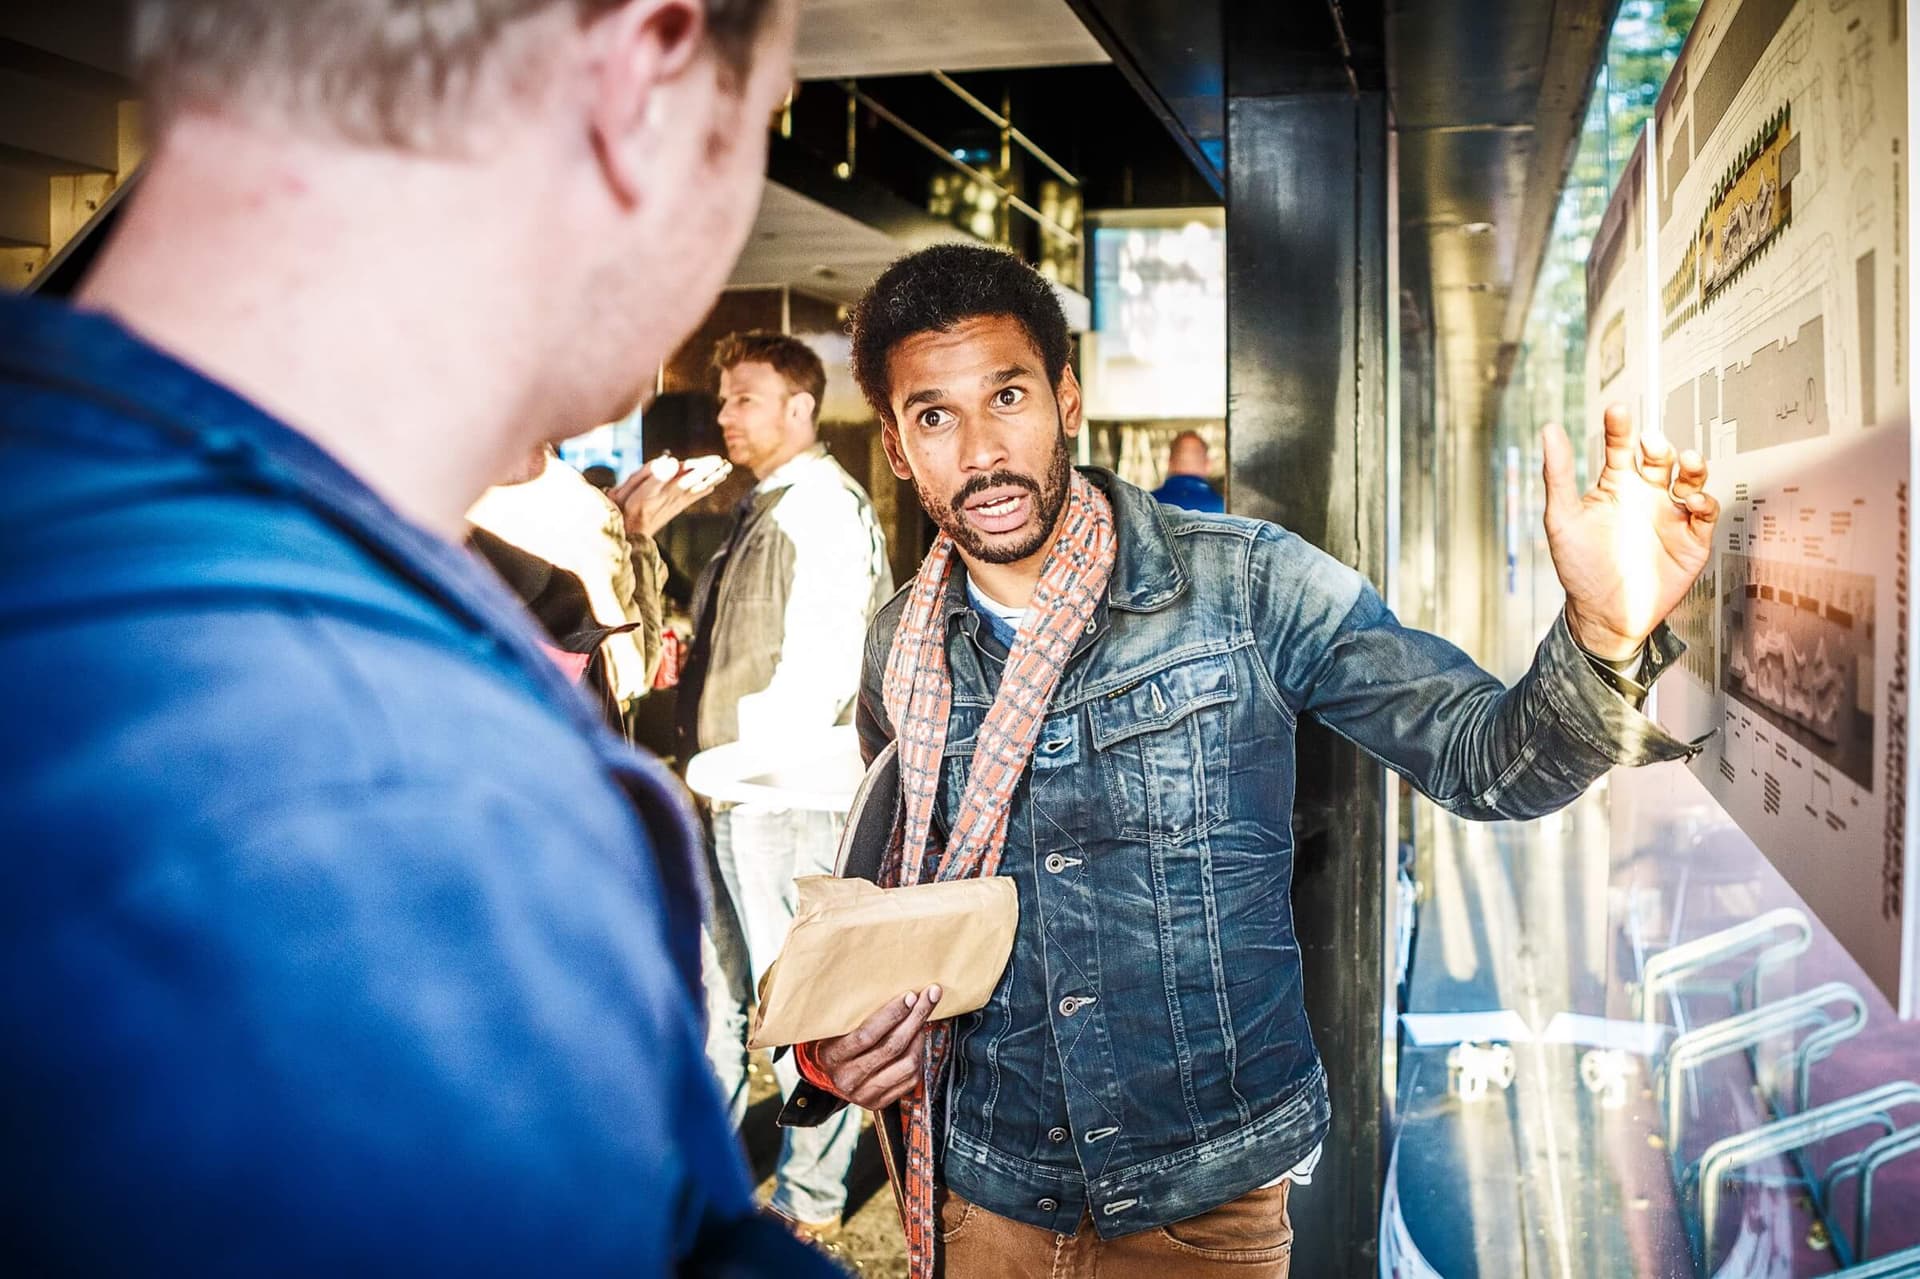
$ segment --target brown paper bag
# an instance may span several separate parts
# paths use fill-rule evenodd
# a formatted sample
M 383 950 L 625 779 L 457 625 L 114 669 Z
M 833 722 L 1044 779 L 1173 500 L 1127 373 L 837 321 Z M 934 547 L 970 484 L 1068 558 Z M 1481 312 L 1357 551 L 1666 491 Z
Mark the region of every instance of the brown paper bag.
M 810 876 L 797 879 L 796 916 L 781 953 L 763 978 L 749 1041 L 750 1048 L 774 1047 L 835 1037 L 851 1032 L 887 1002 L 938 983 L 943 992 L 932 1018 L 947 1018 L 978 1009 L 987 1002 L 1010 957 L 1018 919 L 1017 892 L 1010 878 L 992 877 L 883 889 L 863 879 Z

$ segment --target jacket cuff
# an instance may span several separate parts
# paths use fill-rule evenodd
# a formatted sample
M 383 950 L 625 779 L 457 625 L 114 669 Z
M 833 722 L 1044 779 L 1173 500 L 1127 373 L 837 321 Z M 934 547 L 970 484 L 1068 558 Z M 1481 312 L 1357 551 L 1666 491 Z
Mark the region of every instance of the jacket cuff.
M 1692 757 L 1704 746 L 1705 738 L 1691 744 L 1675 738 L 1635 706 L 1629 698 L 1602 678 L 1571 634 L 1563 611 L 1558 617 L 1536 656 L 1536 668 L 1542 676 L 1541 687 L 1561 729 L 1611 764 L 1633 766 Z M 1636 683 L 1649 689 L 1687 648 L 1663 621 L 1647 640 L 1645 664 Z
M 803 1075 L 797 1084 L 777 1117 L 777 1124 L 782 1127 L 801 1128 L 819 1126 L 848 1106 L 846 1100 L 819 1086 Z
M 796 1066 L 803 1077 L 818 1088 L 838 1096 L 830 1078 L 818 1062 L 811 1043 L 799 1043 L 792 1046 Z

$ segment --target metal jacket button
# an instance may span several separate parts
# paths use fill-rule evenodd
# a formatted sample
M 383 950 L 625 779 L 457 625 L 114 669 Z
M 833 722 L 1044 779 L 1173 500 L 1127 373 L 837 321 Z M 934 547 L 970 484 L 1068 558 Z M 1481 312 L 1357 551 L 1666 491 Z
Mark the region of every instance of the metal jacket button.
M 1037 1207 L 1041 1212 L 1051 1213 L 1057 1210 L 1059 1206 L 1058 1202 L 1052 1198 L 1042 1198 L 1037 1202 Z
M 1068 1138 L 1069 1134 L 1065 1128 L 1060 1127 L 1056 1127 L 1051 1129 L 1048 1135 L 1051 1142 L 1058 1143 L 1064 1142 Z
M 1082 1007 L 1095 1002 L 1093 997 L 1068 996 L 1059 1001 L 1058 1008 L 1061 1015 L 1071 1017 Z

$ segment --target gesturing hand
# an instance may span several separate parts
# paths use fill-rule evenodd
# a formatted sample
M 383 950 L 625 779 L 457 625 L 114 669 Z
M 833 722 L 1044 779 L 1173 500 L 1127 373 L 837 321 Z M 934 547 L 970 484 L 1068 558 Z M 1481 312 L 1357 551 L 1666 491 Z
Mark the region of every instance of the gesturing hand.
M 911 993 L 887 1003 L 851 1033 L 811 1045 L 812 1059 L 832 1079 L 834 1090 L 854 1104 L 876 1111 L 912 1093 L 920 1084 L 922 1030 L 942 992 L 936 984 L 920 994 Z
M 1572 446 L 1557 423 L 1542 431 L 1546 498 L 1545 525 L 1550 553 L 1567 598 L 1566 615 L 1574 639 L 1589 652 L 1604 659 L 1623 660 L 1635 654 L 1654 629 L 1680 601 L 1708 562 L 1719 503 L 1703 489 L 1708 475 L 1705 460 L 1691 449 L 1676 457 L 1672 445 L 1659 435 L 1638 436 L 1626 407 L 1614 403 L 1605 410 L 1605 462 L 1593 488 L 1583 496 L 1576 490 Z
M 719 457 L 700 457 L 684 461 L 665 456 L 649 461 L 607 494 L 621 510 L 630 535 L 652 537 L 689 506 L 712 491 L 731 472 L 731 465 Z

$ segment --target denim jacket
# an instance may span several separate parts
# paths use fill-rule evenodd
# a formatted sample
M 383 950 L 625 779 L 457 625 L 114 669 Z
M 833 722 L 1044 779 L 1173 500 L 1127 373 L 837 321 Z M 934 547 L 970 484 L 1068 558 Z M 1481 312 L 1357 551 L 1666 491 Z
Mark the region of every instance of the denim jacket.
M 944 1125 L 943 1179 L 966 1199 L 1011 1219 L 1070 1234 L 1086 1211 L 1107 1238 L 1199 1215 L 1273 1179 L 1313 1150 L 1329 1127 L 1329 1095 L 1305 1013 L 1290 898 L 1296 721 L 1313 714 L 1457 814 L 1475 819 L 1531 819 L 1567 804 L 1612 766 L 1678 758 L 1689 753 L 1600 679 L 1559 620 L 1511 691 L 1445 640 L 1401 626 L 1360 575 L 1272 523 L 1163 507 L 1139 490 L 1097 470 L 1088 474 L 1112 499 L 1120 547 L 1105 603 L 1066 669 L 1012 806 L 1001 872 L 1016 881 L 1022 913 L 1013 956 L 987 1007 L 961 1017 Z M 959 801 L 1005 654 L 973 612 L 958 574 L 949 595 L 947 648 L 954 691 L 936 821 L 946 822 Z M 858 722 L 869 756 L 892 737 L 880 691 L 885 659 L 905 601 L 896 596 L 870 628 Z M 1649 647 L 1649 680 L 1684 648 L 1663 626 Z

